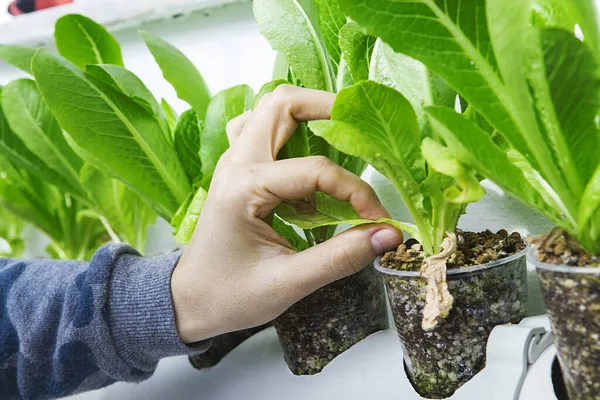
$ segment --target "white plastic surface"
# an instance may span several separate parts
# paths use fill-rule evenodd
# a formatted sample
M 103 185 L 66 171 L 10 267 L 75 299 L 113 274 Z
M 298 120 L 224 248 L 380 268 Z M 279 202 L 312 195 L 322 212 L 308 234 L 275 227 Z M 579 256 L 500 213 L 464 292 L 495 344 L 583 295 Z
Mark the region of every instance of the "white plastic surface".
M 241 399 L 254 400 L 304 400 L 308 399 L 355 400 L 373 399 L 378 400 L 420 400 L 404 374 L 401 349 L 395 331 L 389 330 L 372 335 L 338 357 L 319 374 L 314 376 L 294 376 L 286 367 L 274 329 L 270 328 L 256 335 L 243 343 L 214 368 L 201 371 L 193 370 L 186 357 L 175 357 L 161 361 L 154 377 L 140 384 L 119 383 L 104 389 L 72 397 L 71 400 L 107 400 L 111 399 L 148 400 L 180 399 L 225 400 Z M 555 400 L 552 390 L 550 374 L 554 351 L 551 346 L 534 364 L 525 380 L 519 400 Z M 452 396 L 451 400 L 490 400 L 491 381 L 485 380 L 483 374 L 479 374 Z M 497 383 L 502 384 L 504 376 L 496 376 Z

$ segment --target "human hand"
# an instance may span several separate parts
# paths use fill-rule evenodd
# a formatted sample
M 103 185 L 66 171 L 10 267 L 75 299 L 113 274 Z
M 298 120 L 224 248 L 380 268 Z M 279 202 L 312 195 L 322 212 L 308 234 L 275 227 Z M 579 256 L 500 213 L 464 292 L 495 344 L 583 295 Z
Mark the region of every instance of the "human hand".
M 309 157 L 276 161 L 277 153 L 296 129 L 298 121 L 328 119 L 336 95 L 282 84 L 274 92 L 264 96 L 255 110 L 234 119 L 227 125 L 227 133 L 231 146 L 218 163 L 207 198 L 193 236 L 173 274 L 171 284 L 178 331 L 183 342 L 192 343 L 224 333 L 256 326 L 271 321 L 296 302 L 324 285 L 357 272 L 373 261 L 376 256 L 398 246 L 402 241 L 402 233 L 387 225 L 366 225 L 350 229 L 327 241 L 299 253 L 267 223 L 273 210 L 283 200 L 302 199 L 321 191 L 339 200 L 348 201 L 362 218 L 375 220 L 388 215 L 371 187 L 359 178 L 324 157 Z

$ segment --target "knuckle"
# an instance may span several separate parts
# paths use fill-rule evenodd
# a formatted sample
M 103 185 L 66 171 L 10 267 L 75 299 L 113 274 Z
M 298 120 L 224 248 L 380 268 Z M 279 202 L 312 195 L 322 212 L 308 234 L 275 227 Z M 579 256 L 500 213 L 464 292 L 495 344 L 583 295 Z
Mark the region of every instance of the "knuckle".
M 311 159 L 317 169 L 321 170 L 322 169 L 330 168 L 333 164 L 333 162 L 326 156 L 322 155 L 318 155 L 316 156 L 312 156 Z
M 272 93 L 271 100 L 272 105 L 276 107 L 283 108 L 287 107 L 290 103 L 290 97 L 292 96 L 295 89 L 295 86 L 287 84 L 282 84 L 275 88 Z
M 363 267 L 358 260 L 357 256 L 350 251 L 346 247 L 340 246 L 336 248 L 333 261 L 332 267 L 337 276 L 345 277 L 351 275 L 360 271 Z
M 294 85 L 288 84 L 282 84 L 278 86 L 277 86 L 272 93 L 273 93 L 274 97 L 277 97 L 282 96 L 286 97 L 290 95 L 294 92 L 296 88 Z

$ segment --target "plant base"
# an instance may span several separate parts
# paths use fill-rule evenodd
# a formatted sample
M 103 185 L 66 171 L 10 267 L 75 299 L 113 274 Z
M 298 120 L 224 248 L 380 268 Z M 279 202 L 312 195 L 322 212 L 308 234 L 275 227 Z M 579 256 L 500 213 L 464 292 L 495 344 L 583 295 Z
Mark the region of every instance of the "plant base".
M 381 278 L 372 267 L 366 267 L 359 273 L 332 283 L 318 290 L 295 304 L 273 322 L 277 331 L 287 365 L 295 375 L 310 375 L 318 373 L 337 356 L 371 334 L 388 328 L 388 321 L 384 290 Z

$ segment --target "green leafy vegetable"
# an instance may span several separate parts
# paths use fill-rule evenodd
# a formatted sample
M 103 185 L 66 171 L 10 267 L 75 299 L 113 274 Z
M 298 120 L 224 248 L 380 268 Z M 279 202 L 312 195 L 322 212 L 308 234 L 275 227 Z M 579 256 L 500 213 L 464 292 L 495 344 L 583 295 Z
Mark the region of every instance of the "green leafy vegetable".
M 409 102 L 397 91 L 389 87 L 370 81 L 364 81 L 344 90 L 339 93 L 331 113 L 332 121 L 319 121 L 310 124 L 311 129 L 341 151 L 352 156 L 361 157 L 391 180 L 414 220 L 419 231 L 423 246 L 431 255 L 440 243 L 434 243 L 432 237 L 434 228 L 426 208 L 425 199 L 421 186 L 426 177 L 425 162 L 420 151 L 421 141 L 421 132 L 415 113 Z
M 246 85 L 239 85 L 222 91 L 216 94 L 210 102 L 206 116 L 204 128 L 201 133 L 200 146 L 200 157 L 202 161 L 202 173 L 203 177 L 212 177 L 216 166 L 219 159 L 229 146 L 229 144 L 226 133 L 226 126 L 229 121 L 247 110 L 251 109 L 254 93 L 252 89 Z
M 111 86 L 91 78 L 62 59 L 53 56 L 45 52 L 38 52 L 32 61 L 32 70 L 39 88 L 49 108 L 77 146 L 95 157 L 85 160 L 112 176 L 119 178 L 140 195 L 161 215 L 170 220 L 172 216 L 191 191 L 189 181 L 175 151 L 165 136 L 162 126 L 157 119 L 136 101 Z
M 106 64 L 123 65 L 122 53 L 119 45 L 115 38 L 101 25 L 84 16 L 75 14 L 71 14 L 62 17 L 57 20 L 55 28 L 55 39 L 58 52 L 64 57 L 83 70 L 87 64 Z
M 177 243 L 183 244 L 187 244 L 191 238 L 195 229 L 208 193 L 205 189 L 199 188 L 194 194 L 190 196 L 178 211 L 173 219 L 171 224 L 176 228 L 175 233 L 175 239 Z
M 373 49 L 375 45 L 376 38 L 367 34 L 357 23 L 350 21 L 343 26 L 339 32 L 339 44 L 353 81 L 356 83 L 369 78 L 369 71 Z
M 87 191 L 94 204 L 94 213 L 90 214 L 104 220 L 105 225 L 114 230 L 113 234 L 120 240 L 125 242 L 142 252 L 144 251 L 147 227 L 156 221 L 156 214 L 134 193 L 123 183 L 106 175 L 99 170 L 88 165 L 84 165 L 81 174 L 81 183 Z
M 372 34 L 379 37 L 393 48 L 396 52 L 403 53 L 420 61 L 428 68 L 442 78 L 454 89 L 504 137 L 512 147 L 522 154 L 532 166 L 542 172 L 542 176 L 550 183 L 566 202 L 568 209 L 573 210 L 576 204 L 561 177 L 546 141 L 537 125 L 532 107 L 520 107 L 512 95 L 513 91 L 502 80 L 506 78 L 504 64 L 514 66 L 516 77 L 521 64 L 512 56 L 519 55 L 520 43 L 514 43 L 514 50 L 498 41 L 509 42 L 508 35 L 517 36 L 526 30 L 521 24 L 523 19 L 516 18 L 514 24 L 504 25 L 509 31 L 490 37 L 489 31 L 496 29 L 487 23 L 486 12 L 493 12 L 491 4 L 495 1 L 476 0 L 467 2 L 456 0 L 437 2 L 430 0 L 420 0 L 401 2 L 389 0 L 376 0 L 367 2 L 362 0 L 339 0 L 343 10 Z M 516 17 L 518 9 L 512 6 L 506 10 Z M 505 50 L 508 54 L 494 54 Z M 496 58 L 502 58 L 502 62 L 498 63 Z M 493 23 L 503 24 L 500 20 Z
M 425 106 L 424 113 L 438 143 L 426 139 L 422 151 L 431 168 L 451 179 L 457 187 L 445 191 L 447 199 L 464 196 L 467 182 L 475 189 L 475 181 L 463 173 L 472 169 L 497 183 L 500 187 L 548 217 L 577 239 L 590 252 L 600 251 L 600 204 L 598 143 L 600 139 L 599 120 L 600 101 L 598 8 L 594 1 L 530 0 L 445 1 L 419 0 L 398 2 L 390 0 L 339 0 L 343 10 L 369 33 L 378 37 L 404 58 L 418 60 L 427 69 L 440 77 L 468 103 L 467 111 L 460 115 L 450 108 Z M 413 98 L 392 75 L 398 69 L 390 64 L 385 44 L 381 43 L 375 47 L 370 75 L 398 88 L 420 112 Z M 574 37 L 574 24 L 580 25 L 584 38 L 583 42 Z M 416 89 L 416 95 L 428 92 Z
M 201 74 L 191 61 L 179 50 L 164 40 L 146 32 L 139 33 L 162 71 L 164 77 L 175 89 L 179 98 L 187 102 L 196 112 L 200 120 L 203 120 L 207 112 L 207 108 L 211 99 L 210 92 Z
M 0 107 L 0 155 L 18 168 L 23 169 L 33 174 L 37 177 L 45 181 L 54 183 L 58 187 L 67 192 L 74 193 L 80 192 L 80 187 L 78 183 L 74 186 L 72 180 L 66 179 L 59 173 L 47 165 L 36 155 L 29 150 L 21 139 L 10 129 L 4 113 L 2 107 Z M 3 91 L 0 89 L 0 100 L 3 96 Z
M 276 208 L 277 215 L 286 221 L 295 225 L 302 229 L 312 229 L 325 226 L 345 224 L 355 226 L 374 223 L 387 223 L 405 232 L 409 233 L 412 237 L 420 238 L 420 234 L 415 225 L 400 222 L 387 218 L 383 218 L 376 220 L 371 220 L 361 219 L 349 203 L 339 201 L 318 191 L 310 200 L 285 201 Z
M 2 96 L 2 107 L 5 113 L 7 121 L 12 131 L 19 137 L 26 147 L 47 165 L 59 174 L 69 185 L 76 195 L 82 193 L 79 183 L 79 172 L 82 166 L 82 162 L 65 140 L 62 130 L 46 105 L 34 82 L 26 79 L 12 81 L 4 88 Z
M 340 62 L 342 62 L 342 53 L 340 48 L 339 39 L 340 31 L 346 22 L 346 16 L 341 10 L 338 0 L 315 0 L 315 3 L 318 9 L 319 23 L 325 45 L 327 49 L 333 70 L 333 75 L 337 76 L 341 69 L 340 66 Z
M 31 74 L 30 63 L 31 65 L 31 60 L 37 50 L 36 49 L 23 46 L 11 45 L 4 45 L 0 44 L 0 58 L 6 62 L 20 69 L 29 74 Z
M 166 118 L 169 128 L 170 131 L 174 134 L 178 118 L 178 114 L 177 113 L 169 103 L 164 99 L 162 99 L 161 102 L 161 108 L 162 108 Z
M 277 232 L 291 244 L 293 248 L 299 251 L 307 250 L 309 246 L 306 240 L 297 233 L 292 226 L 287 224 L 279 217 L 275 216 L 273 220 L 273 229 Z
M 202 176 L 201 169 L 202 164 L 200 157 L 200 133 L 202 129 L 201 125 L 194 110 L 190 109 L 182 114 L 177 124 L 174 135 L 174 146 L 190 180 L 195 183 L 200 180 Z
M 83 208 L 80 202 L 69 195 L 63 193 L 55 187 L 18 168 L 8 160 L 0 157 L 0 204 L 3 209 L 28 222 L 48 235 L 51 241 L 48 251 L 52 257 L 70 260 L 82 260 L 89 259 L 94 251 L 108 238 L 103 225 L 99 219 L 86 216 L 80 214 Z
M 273 49 L 285 55 L 296 77 L 308 88 L 318 89 L 332 92 L 335 91 L 335 77 L 331 59 L 319 26 L 318 9 L 312 1 L 290 0 L 257 0 L 253 2 L 254 12 L 261 34 L 270 42 Z M 295 21 L 290 24 L 283 24 L 282 21 Z
M 19 257 L 23 252 L 25 248 L 25 245 L 23 237 L 23 232 L 25 224 L 23 220 L 9 212 L 5 208 L 0 208 L 0 257 Z

